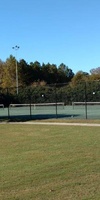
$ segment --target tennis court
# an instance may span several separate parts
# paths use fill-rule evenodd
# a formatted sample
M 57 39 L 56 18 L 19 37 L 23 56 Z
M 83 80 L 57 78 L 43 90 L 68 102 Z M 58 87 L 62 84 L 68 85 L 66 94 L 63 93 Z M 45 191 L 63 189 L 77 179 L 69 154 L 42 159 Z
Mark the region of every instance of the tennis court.
M 47 104 L 22 104 L 10 105 L 8 108 L 0 107 L 0 118 L 3 117 L 8 117 L 15 118 L 13 117 L 25 118 L 42 119 L 56 118 L 73 119 L 100 119 L 100 105 L 74 105 L 74 108 L 73 105 L 64 105 L 63 102 L 59 102 L 58 104 L 54 103 L 50 104 L 51 103 Z
M 58 118 L 69 119 L 100 119 L 100 82 L 87 82 L 89 83 L 82 82 L 75 86 L 74 88 L 67 84 L 60 84 L 56 85 L 56 84 L 52 85 L 28 87 L 19 87 L 19 92 L 17 96 L 16 92 L 16 88 L 11 88 L 1 89 L 0 92 L 0 118 L 4 118 L 5 117 L 10 118 L 14 118 L 44 119 Z

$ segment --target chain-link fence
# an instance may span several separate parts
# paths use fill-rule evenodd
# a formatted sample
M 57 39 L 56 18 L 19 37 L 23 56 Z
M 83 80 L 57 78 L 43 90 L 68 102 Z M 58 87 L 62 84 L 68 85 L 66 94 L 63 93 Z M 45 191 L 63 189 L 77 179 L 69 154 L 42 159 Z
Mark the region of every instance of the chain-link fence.
M 34 119 L 44 119 L 53 118 L 80 119 L 100 119 L 100 82 L 98 81 L 93 81 L 91 82 L 82 82 L 75 85 L 67 84 L 58 84 L 41 86 L 39 85 L 28 87 L 19 87 L 18 90 L 18 95 L 16 89 L 17 88 L 8 88 L 4 89 L 0 88 L 0 118 L 8 117 L 9 118 L 20 118 L 25 119 L 29 118 Z

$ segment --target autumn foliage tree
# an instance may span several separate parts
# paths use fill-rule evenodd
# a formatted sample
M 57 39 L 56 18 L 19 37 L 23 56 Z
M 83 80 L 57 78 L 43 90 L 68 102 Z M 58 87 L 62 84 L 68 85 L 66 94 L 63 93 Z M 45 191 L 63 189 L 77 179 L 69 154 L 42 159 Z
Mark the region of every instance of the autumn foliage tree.
M 46 63 L 48 64 L 43 63 L 42 66 L 38 61 L 32 62 L 31 61 L 29 65 L 24 59 L 22 59 L 18 62 L 17 60 L 18 72 L 18 85 L 21 86 L 27 86 L 32 85 L 37 82 L 44 82 L 47 84 L 62 83 L 66 83 L 70 82 L 74 75 L 74 74 L 71 69 L 67 68 L 69 67 L 62 63 L 57 67 L 55 64 Z M 10 57 L 5 60 L 7 61 L 3 62 L 1 60 L 0 65 L 0 72 L 1 70 L 0 79 L 0 86 L 4 88 L 9 87 L 16 87 L 16 59 L 11 54 Z

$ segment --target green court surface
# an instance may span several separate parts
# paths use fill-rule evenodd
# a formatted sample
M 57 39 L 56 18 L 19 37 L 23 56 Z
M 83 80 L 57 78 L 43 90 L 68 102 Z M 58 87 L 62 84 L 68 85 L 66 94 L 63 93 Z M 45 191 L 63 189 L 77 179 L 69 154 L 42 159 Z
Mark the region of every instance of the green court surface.
M 43 119 L 56 118 L 73 119 L 100 119 L 100 105 L 86 105 L 88 106 L 82 105 L 77 105 L 73 107 L 73 106 L 66 105 L 68 106 L 59 105 L 61 106 L 38 106 L 40 107 L 28 106 L 15 107 L 5 108 L 0 108 L 0 118 L 5 117 L 9 117 L 13 118 L 16 117 L 20 117 L 24 118 L 27 117 L 35 119 Z

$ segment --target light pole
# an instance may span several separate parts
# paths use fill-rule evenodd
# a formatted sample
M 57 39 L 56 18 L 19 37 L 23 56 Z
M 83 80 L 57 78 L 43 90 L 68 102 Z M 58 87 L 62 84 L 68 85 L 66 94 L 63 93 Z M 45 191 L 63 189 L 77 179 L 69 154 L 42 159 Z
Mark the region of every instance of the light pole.
M 16 84 L 17 96 L 18 94 L 18 71 L 17 58 L 17 51 L 20 47 L 16 45 L 17 46 L 12 47 L 16 52 Z

